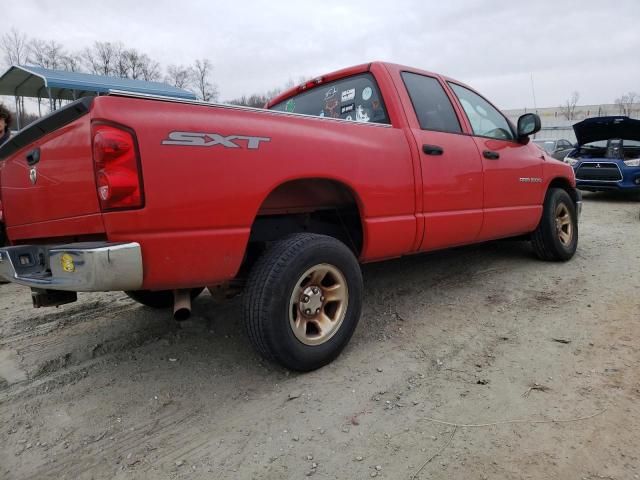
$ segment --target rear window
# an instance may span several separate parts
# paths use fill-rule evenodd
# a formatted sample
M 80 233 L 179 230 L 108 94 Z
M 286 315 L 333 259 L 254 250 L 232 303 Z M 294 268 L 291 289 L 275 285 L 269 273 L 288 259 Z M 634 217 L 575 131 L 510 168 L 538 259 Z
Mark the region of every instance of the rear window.
M 347 120 L 362 122 L 368 122 L 386 124 L 390 123 L 377 85 L 372 75 L 368 73 L 342 79 L 318 86 L 287 99 L 273 106 L 271 110 Z

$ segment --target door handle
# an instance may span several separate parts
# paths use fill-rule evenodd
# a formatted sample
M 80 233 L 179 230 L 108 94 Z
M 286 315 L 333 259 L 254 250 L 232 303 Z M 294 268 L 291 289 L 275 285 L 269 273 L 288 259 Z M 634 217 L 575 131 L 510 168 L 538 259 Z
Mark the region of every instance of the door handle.
M 422 148 L 424 153 L 428 155 L 442 155 L 443 153 L 443 148 L 439 146 L 435 145 L 424 144 Z
M 486 150 L 482 152 L 485 159 L 495 160 L 499 159 L 500 156 L 498 152 Z
M 29 166 L 33 166 L 37 164 L 40 160 L 40 148 L 37 148 L 27 153 L 26 157 L 27 163 Z

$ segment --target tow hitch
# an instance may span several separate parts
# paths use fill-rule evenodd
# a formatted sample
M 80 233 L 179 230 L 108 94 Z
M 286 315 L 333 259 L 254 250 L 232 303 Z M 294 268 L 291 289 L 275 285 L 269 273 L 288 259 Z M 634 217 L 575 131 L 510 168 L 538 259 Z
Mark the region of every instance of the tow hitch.
M 32 288 L 32 299 L 34 308 L 58 306 L 70 303 L 77 301 L 77 292 L 71 291 L 66 291 Z

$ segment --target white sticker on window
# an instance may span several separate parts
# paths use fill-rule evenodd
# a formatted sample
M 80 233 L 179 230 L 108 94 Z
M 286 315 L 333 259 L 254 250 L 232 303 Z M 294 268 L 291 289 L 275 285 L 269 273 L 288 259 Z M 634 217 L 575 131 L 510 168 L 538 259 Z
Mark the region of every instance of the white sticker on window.
M 362 99 L 365 101 L 369 100 L 371 98 L 372 94 L 372 88 L 370 87 L 365 87 L 362 92 Z
M 341 102 L 345 102 L 353 100 L 355 97 L 355 88 L 353 88 L 341 92 Z
M 332 98 L 336 95 L 337 91 L 336 87 L 334 86 L 333 85 L 325 94 L 325 100 L 331 99 Z
M 365 108 L 364 110 L 361 105 L 358 105 L 356 109 L 356 121 L 363 122 L 369 122 L 370 118 Z

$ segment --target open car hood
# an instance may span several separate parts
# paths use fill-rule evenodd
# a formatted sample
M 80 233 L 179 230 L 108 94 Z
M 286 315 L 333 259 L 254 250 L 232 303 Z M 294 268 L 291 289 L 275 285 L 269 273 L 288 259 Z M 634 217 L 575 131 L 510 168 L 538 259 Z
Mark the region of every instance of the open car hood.
M 640 120 L 631 119 L 625 116 L 611 116 L 609 117 L 595 117 L 586 119 L 573 125 L 574 130 L 578 144 L 581 145 L 596 141 L 612 139 L 640 140 Z

